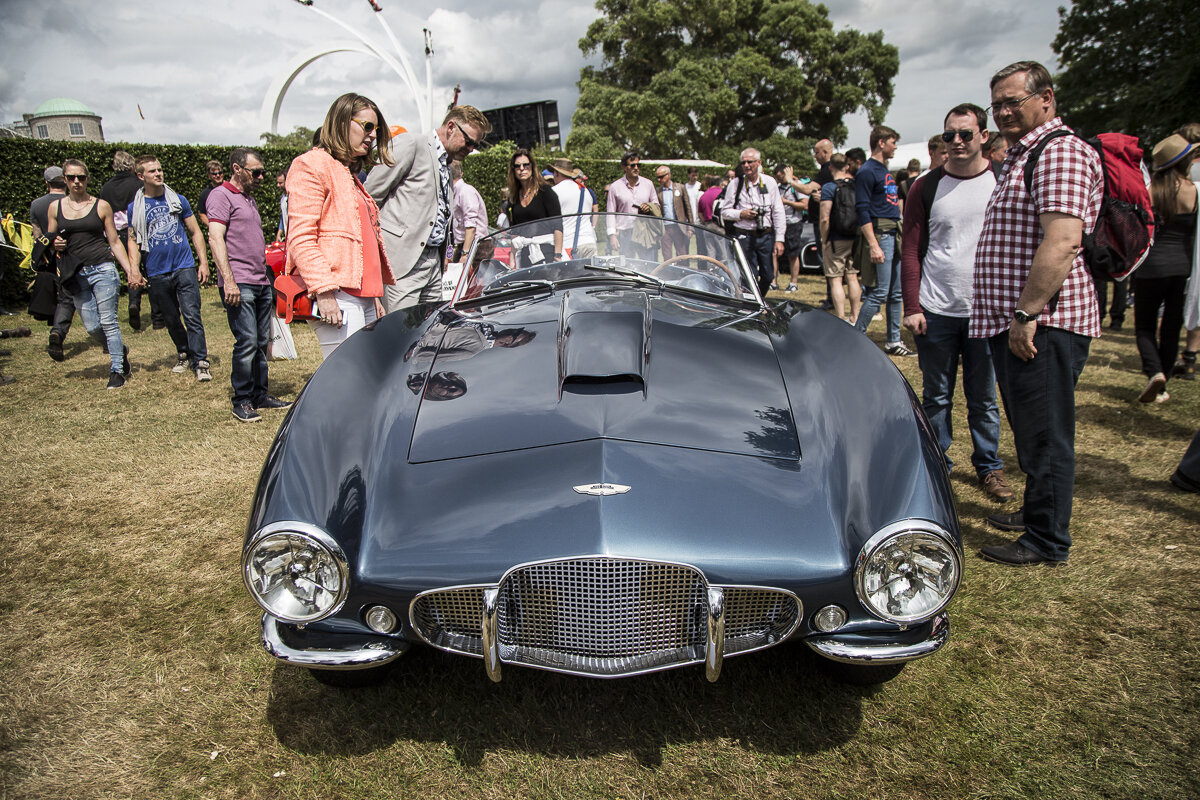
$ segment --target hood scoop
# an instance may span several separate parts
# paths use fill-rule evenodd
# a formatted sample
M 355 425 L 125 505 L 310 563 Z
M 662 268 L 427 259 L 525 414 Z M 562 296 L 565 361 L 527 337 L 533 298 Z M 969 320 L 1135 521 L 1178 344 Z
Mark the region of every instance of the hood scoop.
M 569 292 L 563 298 L 558 341 L 559 365 L 559 394 L 620 394 L 646 391 L 646 376 L 650 350 L 651 321 L 652 317 L 649 296 L 643 293 L 623 293 L 606 296 L 596 293 Z

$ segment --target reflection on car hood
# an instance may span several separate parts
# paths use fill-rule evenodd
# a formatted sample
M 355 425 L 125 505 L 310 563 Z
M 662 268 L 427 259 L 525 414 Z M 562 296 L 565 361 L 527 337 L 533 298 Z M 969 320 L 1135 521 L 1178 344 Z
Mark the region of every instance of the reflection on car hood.
M 796 461 L 800 456 L 794 421 L 772 343 L 757 321 L 740 321 L 746 311 L 634 289 L 574 288 L 535 302 L 520 303 L 474 317 L 457 317 L 431 328 L 409 357 L 408 390 L 423 392 L 409 455 L 410 462 L 426 462 L 602 438 L 691 448 Z

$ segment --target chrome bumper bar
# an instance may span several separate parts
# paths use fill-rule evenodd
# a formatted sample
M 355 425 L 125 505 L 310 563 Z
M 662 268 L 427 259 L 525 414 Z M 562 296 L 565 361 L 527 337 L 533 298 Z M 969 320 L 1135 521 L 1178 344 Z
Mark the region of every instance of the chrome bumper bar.
M 870 637 L 862 635 L 835 635 L 809 638 L 804 642 L 820 655 L 834 661 L 855 664 L 889 664 L 903 662 L 928 656 L 941 648 L 949 638 L 950 628 L 949 617 L 945 612 L 933 618 L 929 626 L 927 635 L 914 641 L 897 643 L 894 636 L 886 643 L 871 642 Z
M 358 637 L 345 634 L 312 633 L 281 625 L 274 617 L 264 613 L 262 621 L 262 644 L 268 653 L 279 660 L 301 667 L 316 669 L 343 670 L 365 669 L 384 665 L 404 654 L 410 645 L 405 641 L 373 636 Z M 351 642 L 335 645 L 336 640 L 344 640 L 351 637 Z

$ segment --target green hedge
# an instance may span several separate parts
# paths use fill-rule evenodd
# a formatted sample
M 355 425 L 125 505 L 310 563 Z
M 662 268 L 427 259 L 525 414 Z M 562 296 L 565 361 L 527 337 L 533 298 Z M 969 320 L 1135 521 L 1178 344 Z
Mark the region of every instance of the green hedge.
M 213 158 L 225 165 L 226 177 L 230 174 L 228 160 L 231 147 L 206 145 L 156 145 L 141 143 L 93 143 L 22 139 L 0 139 L 0 163 L 5 164 L 0 179 L 0 214 L 23 222 L 28 221 L 29 203 L 46 192 L 42 174 L 47 165 L 60 165 L 66 158 L 77 158 L 88 165 L 90 175 L 89 188 L 94 195 L 113 176 L 112 157 L 118 149 L 134 154 L 152 153 L 158 157 L 169 185 L 194 204 L 208 182 L 204 163 Z M 512 142 L 503 142 L 467 158 L 464 164 L 464 179 L 480 191 L 486 203 L 490 222 L 494 223 L 500 205 L 501 190 L 505 187 L 508 161 L 516 148 Z M 268 177 L 254 194 L 263 218 L 264 233 L 268 241 L 273 240 L 279 219 L 278 195 L 273 176 L 289 165 L 302 149 L 255 146 L 263 160 Z M 4 277 L 0 282 L 0 305 L 19 308 L 27 302 L 26 286 L 31 278 L 30 272 L 15 269 L 19 259 L 13 251 L 4 251 Z M 573 161 L 589 178 L 588 184 L 596 194 L 603 209 L 606 199 L 606 187 L 623 175 L 619 162 L 580 158 Z M 540 151 L 536 154 L 539 170 L 545 168 L 550 154 Z M 674 180 L 686 181 L 686 168 L 672 167 Z M 724 168 L 701 171 L 723 172 Z

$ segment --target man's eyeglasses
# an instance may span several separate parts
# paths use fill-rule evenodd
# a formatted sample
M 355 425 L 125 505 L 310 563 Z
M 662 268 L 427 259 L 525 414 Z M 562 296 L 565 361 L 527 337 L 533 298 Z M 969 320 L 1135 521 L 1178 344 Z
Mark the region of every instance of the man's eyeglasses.
M 975 131 L 969 130 L 946 131 L 941 134 L 942 141 L 948 143 L 952 143 L 957 135 L 961 139 L 963 143 L 968 143 L 974 139 Z
M 1020 107 L 1031 98 L 1039 96 L 1037 92 L 1019 99 L 1013 100 L 1008 100 L 991 104 L 990 108 L 990 112 L 993 117 L 1004 111 L 1012 113 L 1016 112 Z
M 471 150 L 479 150 L 483 140 L 478 140 L 471 138 L 465 129 L 458 122 L 454 122 L 455 126 L 463 136 L 466 146 Z
M 629 162 L 626 166 L 631 169 L 640 169 L 640 162 Z
M 757 163 L 758 159 L 744 159 L 739 162 L 742 166 L 751 165 Z
M 376 123 L 355 118 L 351 119 L 360 125 L 366 135 L 370 135 L 374 133 L 378 127 Z
M 83 174 L 64 174 L 64 181 L 86 181 L 88 178 L 88 176 Z

